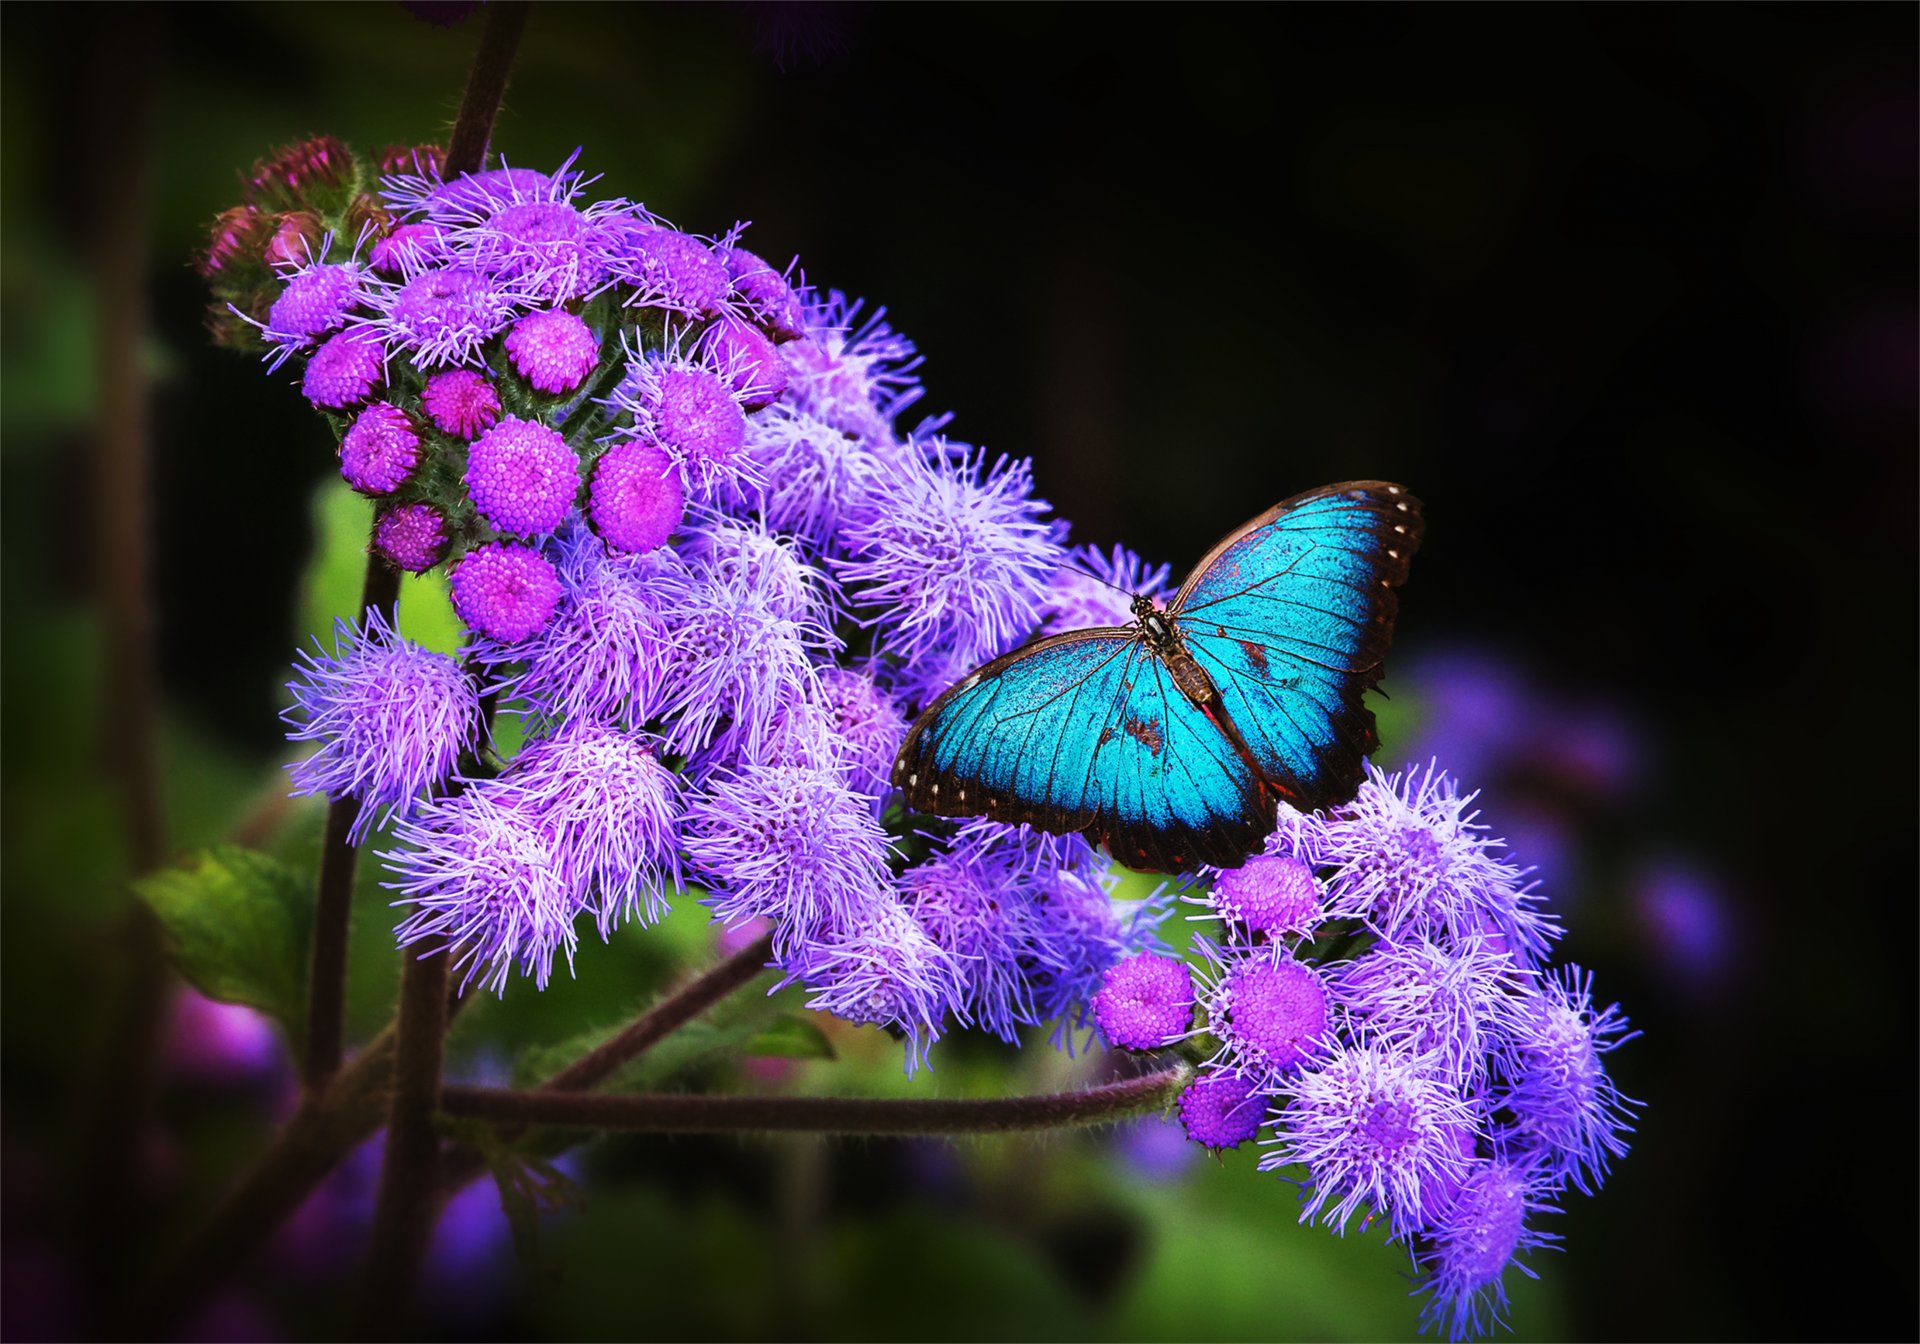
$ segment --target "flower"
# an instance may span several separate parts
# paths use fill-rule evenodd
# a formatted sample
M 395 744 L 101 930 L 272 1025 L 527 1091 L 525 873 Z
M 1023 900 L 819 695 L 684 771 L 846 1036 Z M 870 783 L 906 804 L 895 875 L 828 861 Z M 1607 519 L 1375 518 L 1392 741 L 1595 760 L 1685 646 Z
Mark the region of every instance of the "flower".
M 907 869 L 899 877 L 900 903 L 938 947 L 951 956 L 958 982 L 952 1005 L 956 1016 L 975 1022 L 1009 1043 L 1017 1042 L 1019 1027 L 1038 1023 L 1031 986 L 1020 964 L 1031 943 L 1031 900 L 1023 886 L 1004 866 L 984 854 L 954 850 Z
M 1256 1136 L 1265 1117 L 1266 1101 L 1249 1079 L 1228 1071 L 1210 1070 L 1204 1072 L 1180 1094 L 1177 1103 L 1188 1139 L 1214 1150 L 1232 1148 Z
M 654 308 L 694 317 L 717 315 L 732 283 L 725 265 L 702 240 L 630 215 L 611 218 L 605 229 L 605 262 L 610 278 L 633 291 L 623 300 L 628 306 Z
M 537 390 L 549 394 L 569 393 L 580 385 L 599 360 L 598 340 L 584 320 L 563 308 L 530 313 L 518 319 L 508 331 L 503 342 L 515 369 Z
M 907 454 L 877 460 L 874 512 L 848 527 L 843 535 L 853 557 L 834 566 L 842 581 L 856 587 L 858 600 L 877 611 L 864 622 L 877 628 L 886 651 L 910 663 L 938 646 L 964 662 L 977 662 L 1010 646 L 1037 626 L 1045 583 L 1058 562 L 1059 548 L 1052 529 L 1038 519 L 1048 506 L 1033 497 L 1030 464 L 1000 459 L 989 469 L 983 454 L 952 454 L 937 440 L 930 458 Z
M 419 436 L 406 412 L 389 402 L 376 402 L 361 410 L 343 436 L 340 447 L 343 476 L 356 491 L 371 495 L 391 494 L 410 480 L 421 459 Z
M 375 524 L 374 549 L 401 570 L 417 573 L 428 571 L 445 556 L 448 540 L 444 515 L 433 505 L 422 503 L 395 505 L 383 511 Z
M 287 684 L 295 703 L 286 713 L 289 740 L 319 742 L 319 751 L 290 767 L 295 794 L 358 798 L 363 802 L 350 834 L 357 843 L 381 815 L 406 806 L 426 790 L 448 779 L 462 756 L 476 748 L 482 729 L 479 693 L 454 658 L 425 650 L 399 636 L 378 607 L 370 609 L 358 625 L 336 620 L 333 655 L 301 653 L 296 678 Z
M 407 356 L 416 369 L 473 363 L 484 345 L 513 319 L 515 300 L 489 272 L 464 264 L 450 264 L 421 272 L 397 286 L 385 285 L 369 288 L 368 299 L 378 315 L 369 321 L 369 328 L 380 333 L 395 352 Z
M 302 377 L 302 392 L 315 407 L 333 410 L 345 409 L 364 401 L 385 381 L 386 349 L 378 335 L 365 328 L 354 327 L 332 335 L 311 356 Z
M 754 326 L 724 313 L 702 332 L 695 345 L 695 358 L 721 377 L 746 411 L 758 410 L 776 401 L 785 389 L 788 376 L 786 367 L 769 339 Z
M 744 439 L 744 463 L 727 499 L 733 506 L 757 511 L 768 527 L 800 534 L 824 549 L 843 549 L 841 533 L 846 525 L 872 508 L 879 463 L 874 449 L 823 420 L 779 403 L 748 419 Z
M 1147 1050 L 1169 1045 L 1185 1035 L 1191 1026 L 1194 998 L 1192 975 L 1186 963 L 1175 958 L 1140 953 L 1120 961 L 1107 971 L 1102 986 L 1090 1004 L 1095 1019 L 1111 1044 L 1123 1048 Z
M 844 749 L 843 760 L 851 785 L 857 792 L 878 798 L 889 790 L 892 763 L 907 732 L 907 723 L 889 698 L 878 687 L 869 672 L 834 666 L 821 669 L 819 680 L 819 703 L 827 710 L 834 738 Z
M 593 469 L 589 491 L 588 516 L 595 530 L 616 550 L 637 553 L 649 552 L 665 543 L 685 517 L 685 497 L 680 471 L 667 453 L 655 444 L 635 439 L 613 444 L 598 460 Z
M 439 430 L 458 438 L 469 440 L 495 424 L 499 418 L 501 406 L 497 390 L 484 374 L 472 369 L 451 369 L 435 373 L 426 380 L 422 395 L 422 402 L 428 416 Z
M 1355 1038 L 1390 1044 L 1412 1055 L 1432 1056 L 1443 1070 L 1469 1089 L 1484 1079 L 1490 1055 L 1504 1048 L 1523 977 L 1510 956 L 1480 938 L 1448 948 L 1425 942 L 1378 944 L 1334 973 L 1332 984 L 1336 1001 L 1347 1015 Z
M 412 275 L 447 260 L 446 242 L 441 227 L 432 223 L 416 222 L 399 224 L 373 243 L 369 253 L 369 263 L 373 270 L 384 275 Z
M 1273 1116 L 1274 1135 L 1258 1166 L 1265 1171 L 1303 1162 L 1308 1170 L 1309 1193 L 1302 1208 L 1301 1222 L 1326 1212 L 1325 1222 L 1342 1229 L 1361 1207 L 1390 1215 L 1396 1232 L 1403 1234 L 1417 1227 L 1426 1191 L 1436 1184 L 1459 1185 L 1467 1171 L 1458 1136 L 1472 1131 L 1473 1115 L 1462 1096 L 1422 1060 L 1381 1045 L 1343 1046 L 1287 1082 L 1287 1101 Z
M 748 765 L 711 778 L 687 805 L 684 838 L 686 857 L 708 886 L 708 903 L 718 919 L 729 923 L 758 915 L 775 921 L 777 949 L 805 941 L 799 931 L 846 925 L 850 916 L 884 899 L 890 844 L 863 799 L 849 790 L 835 769 L 794 764 Z
M 526 546 L 494 542 L 475 547 L 453 567 L 450 577 L 450 597 L 461 619 L 480 634 L 505 644 L 526 639 L 546 625 L 560 599 L 560 586 L 552 564 L 538 551 Z
M 1326 1048 L 1329 1019 L 1328 991 L 1319 972 L 1297 959 L 1279 942 L 1250 947 L 1220 946 L 1200 940 L 1209 965 L 1201 998 L 1211 1032 L 1222 1042 L 1217 1061 L 1265 1085 L 1273 1085 Z
M 1311 869 L 1302 861 L 1290 855 L 1254 855 L 1238 868 L 1221 872 L 1206 895 L 1206 902 L 1221 918 L 1254 934 L 1309 933 L 1321 919 L 1321 897 Z
M 359 301 L 362 268 L 354 262 L 332 263 L 313 261 L 294 270 L 272 305 L 262 335 L 271 343 L 290 346 L 304 346 L 343 326 Z
M 1609 1159 L 1625 1155 L 1635 1101 L 1621 1094 L 1605 1070 L 1602 1057 L 1634 1036 L 1617 1004 L 1596 1012 L 1591 999 L 1592 974 L 1570 964 L 1542 982 L 1537 993 L 1520 996 L 1514 1003 L 1510 1061 L 1499 1100 L 1513 1118 L 1513 1137 L 1518 1147 L 1538 1154 L 1546 1177 L 1591 1194 L 1605 1177 Z
M 946 1016 L 959 994 L 959 976 L 953 961 L 900 906 L 878 894 L 852 918 L 834 924 L 818 936 L 795 943 L 778 960 L 785 975 L 778 988 L 798 981 L 808 986 L 810 1007 L 854 1021 L 899 1030 L 906 1038 L 905 1064 L 908 1074 L 927 1062 L 927 1050 L 941 1033 Z
M 804 334 L 806 329 L 802 304 L 788 280 L 764 260 L 743 248 L 728 245 L 721 253 L 738 304 L 750 318 L 778 340 L 792 340 Z
M 1415 1291 L 1431 1294 L 1421 1313 L 1422 1330 L 1443 1324 L 1451 1341 L 1486 1333 L 1490 1325 L 1501 1322 L 1507 1303 L 1502 1277 L 1504 1269 L 1511 1263 L 1533 1278 L 1533 1270 L 1515 1260 L 1518 1254 L 1557 1241 L 1557 1237 L 1528 1227 L 1528 1215 L 1552 1210 L 1541 1198 L 1532 1173 L 1525 1166 L 1499 1160 L 1477 1160 L 1471 1163 L 1443 1215 L 1427 1225 L 1414 1259 L 1423 1276 Z
M 802 337 L 779 348 L 789 374 L 788 389 L 781 404 L 871 448 L 891 443 L 894 419 L 922 396 L 923 389 L 914 373 L 921 361 L 912 342 L 889 327 L 882 307 L 863 321 L 859 318 L 860 300 L 850 301 L 838 291 L 830 291 L 823 302 L 806 310 Z
M 680 468 L 684 479 L 704 498 L 720 483 L 736 481 L 744 464 L 742 456 L 747 420 L 740 403 L 723 379 L 699 364 L 652 358 L 634 361 L 610 405 L 634 416 L 631 436 L 661 447 Z
M 476 440 L 469 451 L 465 480 L 473 503 L 483 517 L 500 532 L 514 536 L 549 533 L 565 519 L 580 488 L 578 459 L 561 434 L 548 426 L 508 416 Z

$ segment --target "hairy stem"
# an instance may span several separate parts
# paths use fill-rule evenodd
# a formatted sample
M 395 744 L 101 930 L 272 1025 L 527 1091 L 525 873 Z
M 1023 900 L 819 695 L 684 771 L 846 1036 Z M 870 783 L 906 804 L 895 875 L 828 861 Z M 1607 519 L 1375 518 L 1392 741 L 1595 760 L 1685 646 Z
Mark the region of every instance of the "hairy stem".
M 445 168 L 446 176 L 479 171 L 484 166 L 493 127 L 503 100 L 514 59 L 532 7 L 527 0 L 497 0 L 487 7 L 485 24 L 448 146 Z
M 995 1099 L 871 1099 L 848 1097 L 709 1096 L 693 1094 L 631 1095 L 457 1087 L 444 1088 L 441 1102 L 448 1114 L 499 1123 L 629 1131 L 720 1132 L 765 1131 L 897 1136 L 1012 1133 L 1102 1124 L 1166 1108 L 1191 1079 L 1192 1068 L 1182 1060 L 1145 1075 L 1067 1093 Z

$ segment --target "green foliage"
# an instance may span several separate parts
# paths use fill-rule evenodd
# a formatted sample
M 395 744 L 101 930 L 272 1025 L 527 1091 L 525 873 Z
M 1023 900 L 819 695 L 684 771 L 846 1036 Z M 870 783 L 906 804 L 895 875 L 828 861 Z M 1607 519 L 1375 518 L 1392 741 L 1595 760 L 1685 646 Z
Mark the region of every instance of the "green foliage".
M 155 873 L 135 883 L 136 892 L 158 916 L 167 931 L 172 958 L 183 976 L 208 998 L 254 1007 L 277 1019 L 297 1041 L 304 1032 L 305 987 L 314 895 L 313 877 L 262 853 L 229 846 L 205 849 L 179 867 Z

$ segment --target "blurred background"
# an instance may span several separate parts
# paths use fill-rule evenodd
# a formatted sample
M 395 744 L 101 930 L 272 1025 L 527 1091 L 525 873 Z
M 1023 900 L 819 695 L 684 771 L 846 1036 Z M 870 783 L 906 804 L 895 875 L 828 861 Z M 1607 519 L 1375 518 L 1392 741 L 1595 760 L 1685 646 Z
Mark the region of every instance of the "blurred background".
M 1508 1273 L 1523 1338 L 1913 1338 L 1915 1294 L 1916 13 L 1911 6 L 1069 7 L 538 5 L 493 144 L 512 163 L 551 169 L 578 145 L 601 184 L 703 234 L 750 218 L 752 248 L 886 309 L 925 354 L 926 412 L 954 411 L 954 436 L 1023 457 L 1079 542 L 1127 545 L 1182 572 L 1218 535 L 1287 494 L 1350 476 L 1402 480 L 1426 501 L 1430 534 L 1402 603 L 1380 764 L 1438 758 L 1482 794 L 1483 817 L 1540 876 L 1570 930 L 1562 946 L 1646 1032 L 1610 1061 L 1644 1111 L 1634 1149 L 1596 1199 L 1571 1198 L 1536 1284 Z M 325 131 L 366 150 L 445 135 L 479 30 L 457 5 L 13 6 L 0 39 L 0 507 L 4 758 L 0 1050 L 6 1337 L 65 1337 L 209 1205 L 291 1105 L 292 1075 L 265 1020 L 164 985 L 129 988 L 128 879 L 135 869 L 235 836 L 311 852 L 318 814 L 282 805 L 281 688 L 294 647 L 356 601 L 364 519 L 337 489 L 328 433 L 287 380 L 206 344 L 193 255 L 248 164 L 274 146 Z M 1294 1193 L 1237 1152 L 1215 1163 L 1152 1122 L 1117 1133 L 961 1145 L 621 1138 L 576 1149 L 563 1163 L 575 1188 L 520 1255 L 485 1183 L 452 1205 L 433 1250 L 426 1327 L 444 1337 L 1386 1338 L 1414 1331 L 1397 1250 L 1294 1226 Z M 199 1339 L 337 1335 L 379 1163 L 372 1148 L 341 1170 L 182 1333 Z M 452 1044 L 461 1077 L 503 1081 L 520 1052 L 622 1017 L 712 944 L 693 908 L 658 930 L 584 945 L 576 980 L 475 1007 Z M 911 1084 L 884 1037 L 842 1031 L 836 1062 L 764 1062 L 710 1086 L 1000 1094 L 1068 1085 L 1090 1065 L 954 1039 Z M 157 701 L 159 810 L 125 805 L 128 627 L 108 617 L 140 468 L 99 453 L 103 428 L 141 426 L 112 351 L 144 381 Z M 350 1030 L 361 1041 L 386 1019 L 395 976 L 388 911 L 368 878 L 356 924 Z M 131 1004 L 146 1004 L 162 1053 L 153 1076 L 113 1058 Z

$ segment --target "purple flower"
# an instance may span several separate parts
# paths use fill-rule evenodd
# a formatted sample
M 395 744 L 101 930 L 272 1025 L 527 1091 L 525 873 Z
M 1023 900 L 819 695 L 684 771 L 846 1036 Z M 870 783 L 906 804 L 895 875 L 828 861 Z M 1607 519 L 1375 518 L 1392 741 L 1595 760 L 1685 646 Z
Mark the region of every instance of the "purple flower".
M 1000 460 L 989 470 L 983 454 L 950 455 L 942 443 L 935 443 L 933 461 L 907 455 L 880 460 L 872 514 L 848 527 L 843 536 L 854 558 L 835 564 L 842 581 L 861 588 L 857 599 L 883 613 L 868 618 L 885 650 L 911 662 L 936 647 L 970 663 L 1008 648 L 1038 625 L 1042 594 L 1061 553 L 1051 528 L 1038 519 L 1048 506 L 1033 497 L 1029 463 Z
M 1215 1151 L 1234 1147 L 1256 1136 L 1266 1115 L 1267 1099 L 1247 1079 L 1228 1071 L 1210 1070 L 1202 1073 L 1178 1098 L 1179 1113 L 1189 1139 Z
M 262 334 L 269 343 L 297 347 L 308 345 L 321 336 L 341 328 L 359 301 L 363 269 L 356 262 L 330 263 L 316 261 L 295 269 L 271 307 Z
M 398 568 L 409 572 L 422 573 L 434 567 L 445 556 L 448 541 L 444 515 L 433 505 L 422 503 L 395 505 L 381 512 L 375 527 L 374 549 Z
M 1521 996 L 1514 1005 L 1508 1076 L 1497 1097 L 1511 1117 L 1514 1145 L 1537 1154 L 1547 1177 L 1559 1184 L 1570 1183 L 1585 1194 L 1594 1192 L 1606 1175 L 1609 1159 L 1625 1155 L 1635 1101 L 1621 1094 L 1605 1070 L 1602 1057 L 1634 1036 L 1617 1004 L 1596 1012 L 1591 999 L 1591 974 L 1569 964 L 1540 984 L 1538 992 Z
M 450 576 L 450 599 L 464 623 L 486 637 L 504 643 L 516 643 L 545 627 L 560 598 L 560 585 L 552 565 L 537 549 L 495 541 L 474 548 L 453 567 Z
M 1185 962 L 1169 957 L 1143 953 L 1121 960 L 1108 970 L 1090 1005 L 1095 1020 L 1112 1046 L 1148 1051 L 1169 1045 L 1185 1036 L 1191 1027 L 1194 999 L 1193 977 Z
M 1167 906 L 1158 898 L 1134 904 L 1112 902 L 1102 877 L 1104 863 L 1090 862 L 1069 867 L 1043 863 L 1033 875 L 1027 962 L 1023 965 L 1033 990 L 1038 1020 L 1060 1020 L 1054 1040 L 1071 1051 L 1076 1033 L 1087 1026 L 1088 1007 L 1107 970 L 1123 957 L 1146 950 L 1166 951 L 1156 932 Z
M 879 466 L 875 450 L 826 422 L 780 403 L 747 420 L 741 478 L 731 486 L 730 503 L 758 512 L 768 527 L 798 533 L 823 548 L 840 549 L 840 532 L 853 518 L 870 509 Z
M 379 314 L 369 325 L 383 336 L 395 351 L 406 355 L 417 369 L 475 362 L 487 342 L 511 322 L 515 309 L 514 298 L 487 273 L 468 265 L 455 264 L 421 272 L 397 286 L 382 286 L 371 290 L 368 298 Z
M 354 489 L 368 495 L 388 495 L 404 486 L 412 477 L 420 461 L 420 436 L 406 412 L 388 402 L 375 402 L 360 411 L 342 438 L 340 449 L 343 476 Z
M 877 686 L 869 673 L 841 667 L 822 668 L 819 680 L 819 703 L 826 709 L 835 739 L 844 747 L 843 759 L 852 787 L 859 793 L 878 798 L 889 790 L 892 763 L 906 734 L 907 723 L 892 702 Z
M 1522 977 L 1511 957 L 1480 939 L 1445 948 L 1431 943 L 1379 944 L 1332 973 L 1333 995 L 1346 1016 L 1353 1038 L 1390 1045 L 1409 1055 L 1428 1056 L 1469 1091 L 1484 1079 L 1490 1054 L 1504 1047 Z
M 732 282 L 725 265 L 704 241 L 632 216 L 610 218 L 604 231 L 606 267 L 611 278 L 634 291 L 624 300 L 628 305 L 662 309 L 692 317 L 713 316 L 719 312 Z
M 556 544 L 557 571 L 562 595 L 550 621 L 528 639 L 506 644 L 480 639 L 470 652 L 477 661 L 494 668 L 519 662 L 521 669 L 511 680 L 513 692 L 540 713 L 558 719 L 586 719 L 637 728 L 659 716 L 672 650 L 672 618 L 665 606 L 665 574 L 674 564 L 670 551 L 647 557 L 609 555 L 598 539 L 576 521 L 561 533 Z
M 447 259 L 445 239 L 439 226 L 431 223 L 416 222 L 398 224 L 373 244 L 369 254 L 371 268 L 384 275 L 410 276 Z
M 676 831 L 680 813 L 680 778 L 664 766 L 646 739 L 604 723 L 576 719 L 526 745 L 500 780 L 520 793 L 525 811 L 552 835 L 555 861 L 563 874 L 563 886 L 590 894 L 603 940 L 618 923 L 633 917 L 652 924 L 667 911 L 667 894 L 681 883 Z
M 1124 625 L 1133 621 L 1130 605 L 1133 595 L 1146 595 L 1162 605 L 1171 594 L 1169 569 L 1165 564 L 1149 571 L 1137 555 L 1117 545 L 1105 553 L 1093 547 L 1077 547 L 1049 577 L 1041 607 L 1041 621 L 1049 632 Z
M 1266 943 L 1251 947 L 1219 946 L 1199 940 L 1209 964 L 1201 997 L 1210 1029 L 1222 1044 L 1216 1061 L 1264 1085 L 1274 1085 L 1314 1055 L 1324 1053 L 1329 1039 L 1329 1005 L 1327 989 L 1318 971 L 1294 958 L 1282 943 Z
M 309 359 L 302 378 L 302 392 L 315 407 L 338 411 L 363 402 L 385 381 L 386 348 L 376 333 L 364 328 L 351 328 L 329 337 Z
M 543 424 L 507 417 L 474 442 L 469 452 L 465 480 L 476 510 L 499 532 L 511 535 L 530 535 L 550 532 L 566 518 L 580 489 L 578 459 L 559 432 Z
M 1458 1135 L 1472 1130 L 1473 1114 L 1456 1089 L 1424 1062 L 1384 1046 L 1342 1047 L 1286 1083 L 1287 1102 L 1273 1115 L 1274 1135 L 1258 1166 L 1265 1171 L 1304 1162 L 1309 1189 L 1300 1220 L 1304 1222 L 1326 1210 L 1325 1222 L 1344 1230 L 1352 1215 L 1363 1208 L 1390 1215 L 1396 1232 L 1403 1235 L 1417 1228 L 1428 1190 L 1437 1184 L 1457 1187 L 1467 1173 Z
M 903 871 L 898 881 L 901 903 L 933 942 L 951 957 L 960 987 L 953 1004 L 956 1015 L 975 1023 L 1010 1043 L 1017 1043 L 1019 1027 L 1038 1023 L 1031 988 L 1020 962 L 1031 941 L 1030 897 L 1004 868 L 978 855 L 951 851 Z
M 595 530 L 616 550 L 643 554 L 664 544 L 684 519 L 686 508 L 680 470 L 666 452 L 651 442 L 629 439 L 611 446 L 594 465 L 589 491 L 588 516 Z
M 556 304 L 587 295 L 604 283 L 606 271 L 596 219 L 562 200 L 531 200 L 508 204 L 458 236 L 458 247 L 488 271 L 535 300 Z
M 800 931 L 844 925 L 847 914 L 891 903 L 885 895 L 890 844 L 864 800 L 850 791 L 834 768 L 797 765 L 749 765 L 713 776 L 687 806 L 684 844 L 688 862 L 704 877 L 715 918 L 729 923 L 758 915 L 776 922 L 776 946 L 790 947 Z
M 401 947 L 423 942 L 460 949 L 454 968 L 462 973 L 462 989 L 478 977 L 483 986 L 503 994 L 507 977 L 516 965 L 545 989 L 556 952 L 565 956 L 569 969 L 578 942 L 573 923 L 584 907 L 583 895 L 561 863 L 553 830 L 543 824 L 538 802 L 508 782 L 488 781 L 469 785 L 463 792 L 429 803 L 414 819 L 398 822 L 393 835 L 404 847 L 380 855 L 397 880 L 387 884 L 401 893 L 400 903 L 414 908 L 395 930 Z
M 498 391 L 483 373 L 470 369 L 452 369 L 435 373 L 425 381 L 422 399 L 427 415 L 440 430 L 454 437 L 469 440 L 497 423 L 501 409 Z
M 1540 897 L 1522 886 L 1523 872 L 1499 857 L 1504 842 L 1492 837 L 1468 809 L 1475 795 L 1462 797 L 1447 774 L 1432 767 L 1389 777 L 1372 767 L 1352 801 L 1310 827 L 1311 862 L 1334 870 L 1326 879 L 1328 914 L 1358 918 L 1386 940 L 1450 937 L 1457 940 L 1495 933 L 1525 966 L 1541 957 L 1559 929 L 1535 907 Z
M 1444 1325 L 1448 1338 L 1455 1341 L 1486 1334 L 1492 1326 L 1503 1323 L 1507 1300 L 1502 1280 L 1505 1268 L 1511 1263 L 1530 1277 L 1537 1277 L 1529 1267 L 1515 1260 L 1519 1253 L 1550 1244 L 1559 1238 L 1528 1227 L 1528 1215 L 1554 1211 L 1543 1200 L 1532 1173 L 1527 1167 L 1497 1160 L 1472 1162 L 1444 1213 L 1428 1225 L 1414 1256 L 1423 1278 L 1415 1291 L 1432 1294 L 1422 1311 L 1422 1330 Z
M 894 419 L 923 394 L 915 371 L 921 362 L 913 343 L 887 326 L 883 307 L 862 322 L 859 317 L 860 303 L 832 290 L 823 303 L 805 313 L 805 335 L 779 349 L 790 375 L 783 403 L 804 416 L 819 421 L 841 435 L 874 448 L 892 443 Z
M 514 368 L 537 390 L 551 395 L 573 391 L 581 384 L 599 361 L 598 340 L 583 319 L 561 308 L 531 313 L 518 319 L 504 337 L 504 344 Z
M 380 188 L 383 198 L 395 212 L 406 216 L 429 215 L 448 218 L 468 218 L 474 212 L 497 208 L 499 203 L 522 199 L 536 199 L 554 188 L 555 179 L 533 169 L 506 167 L 494 170 L 462 174 L 450 181 L 443 181 L 437 173 L 393 174 L 383 177 Z
M 881 894 L 814 937 L 795 942 L 779 959 L 784 985 L 800 981 L 809 988 L 809 1006 L 858 1023 L 868 1023 L 900 1031 L 906 1038 L 905 1066 L 909 1075 L 926 1062 L 928 1047 L 940 1036 L 945 1018 L 960 994 L 958 974 L 952 960 L 905 910 Z
M 828 604 L 838 595 L 837 586 L 817 568 L 807 563 L 795 546 L 761 528 L 716 518 L 689 536 L 683 549 L 704 564 L 751 586 L 765 598 L 771 611 L 790 620 L 805 621 L 820 619 Z
M 319 751 L 290 767 L 295 796 L 321 794 L 330 798 L 357 797 L 363 802 L 351 835 L 357 843 L 381 815 L 407 805 L 425 790 L 449 778 L 461 756 L 475 748 L 482 730 L 479 694 L 454 658 L 420 648 L 396 634 L 379 608 L 373 608 L 358 628 L 337 620 L 333 655 L 301 653 L 297 679 L 287 683 L 296 703 L 286 712 L 290 740 L 320 742 Z
M 747 420 L 739 402 L 722 378 L 700 365 L 650 358 L 633 362 L 627 377 L 608 404 L 633 416 L 632 437 L 658 445 L 681 467 L 684 478 L 703 499 L 720 484 L 735 482 L 746 463 L 743 453 Z
M 1309 866 L 1291 855 L 1263 855 L 1252 856 L 1239 868 L 1222 871 L 1215 879 L 1204 900 L 1220 918 L 1253 934 L 1308 934 L 1322 918 L 1320 889 Z

